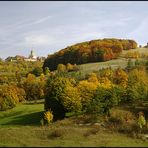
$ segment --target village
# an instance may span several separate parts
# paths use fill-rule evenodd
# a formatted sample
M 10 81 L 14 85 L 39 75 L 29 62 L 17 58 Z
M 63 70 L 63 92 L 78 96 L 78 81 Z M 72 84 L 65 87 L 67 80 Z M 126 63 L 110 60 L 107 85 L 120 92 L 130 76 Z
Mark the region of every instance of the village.
M 19 55 L 13 56 L 15 57 L 10 56 L 5 59 L 5 61 L 31 61 L 32 62 L 39 61 L 43 62 L 44 61 L 46 57 L 37 57 L 34 51 L 34 49 L 32 49 L 28 57 L 22 56 L 23 55 Z

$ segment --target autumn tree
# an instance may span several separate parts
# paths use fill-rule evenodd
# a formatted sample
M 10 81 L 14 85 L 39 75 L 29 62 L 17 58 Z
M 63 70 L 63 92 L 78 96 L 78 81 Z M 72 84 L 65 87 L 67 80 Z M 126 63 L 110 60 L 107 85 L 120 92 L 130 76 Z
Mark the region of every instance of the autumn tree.
M 23 85 L 24 88 L 26 93 L 26 99 L 29 100 L 35 100 L 42 99 L 44 96 L 44 88 L 45 82 L 43 77 L 44 77 L 43 73 L 40 77 L 36 78 L 36 76 L 32 74 L 28 74 L 27 78 L 24 80 Z
M 95 90 L 97 89 L 97 85 L 96 84 L 92 82 L 88 82 L 87 80 L 82 80 L 82 82 L 81 80 L 77 86 L 78 89 L 80 93 L 81 98 L 82 98 L 83 109 L 84 111 L 87 105 L 88 104 L 89 104 L 94 95 Z
M 62 100 L 63 100 L 62 95 L 63 94 L 66 87 L 72 87 L 72 85 L 68 78 L 63 77 L 59 76 L 60 77 L 56 76 L 52 76 L 48 78 L 46 86 L 45 95 L 46 93 L 45 98 L 45 110 L 47 110 L 51 109 L 52 112 L 53 110 L 54 120 L 62 118 L 66 117 L 65 116 L 65 112 L 66 114 L 67 110 L 64 106 Z
M 82 101 L 82 99 L 80 95 L 81 95 L 77 87 L 70 86 L 66 86 L 63 93 L 61 95 L 61 101 L 65 109 L 69 112 L 71 111 L 72 112 L 77 112 L 81 111 L 82 107 L 81 99 Z
M 146 70 L 141 70 L 135 69 L 131 71 L 130 70 L 129 75 L 127 89 L 127 98 L 125 98 L 129 101 L 134 102 L 137 100 L 141 101 L 146 100 L 146 99 L 148 96 L 148 76 L 146 72 L 144 71 Z
M 113 84 L 112 83 L 108 78 L 109 77 L 101 77 L 103 78 L 99 78 L 100 86 L 100 87 L 108 89 L 109 88 L 111 88 Z
M 113 78 L 113 71 L 111 67 L 110 67 L 108 68 L 107 68 L 99 70 L 99 76 L 102 77 L 107 77 L 111 82 Z
M 132 40 L 127 40 L 115 39 L 111 38 L 111 39 L 94 40 L 76 44 L 65 48 L 51 55 L 49 55 L 47 59 L 45 59 L 43 67 L 45 70 L 45 67 L 49 67 L 51 69 L 49 70 L 54 70 L 57 68 L 58 64 L 62 64 L 61 63 L 66 65 L 68 63 L 75 64 L 73 63 L 80 64 L 91 62 L 105 61 L 117 58 L 123 50 L 133 49 L 137 47 L 136 42 Z M 135 54 L 137 58 L 137 53 L 135 53 Z
M 15 85 L 13 84 L 9 85 L 11 84 L 7 85 L 9 84 L 3 84 L 5 85 L 1 85 L 0 88 L 0 110 L 5 110 L 15 107 L 17 103 L 18 104 L 20 102 L 24 101 L 26 97 L 25 91 L 21 88 L 19 88 Z
M 126 88 L 128 80 L 128 76 L 125 71 L 120 68 L 116 69 L 118 70 L 115 70 L 113 77 L 113 82 L 118 85 L 123 86 L 121 87 Z

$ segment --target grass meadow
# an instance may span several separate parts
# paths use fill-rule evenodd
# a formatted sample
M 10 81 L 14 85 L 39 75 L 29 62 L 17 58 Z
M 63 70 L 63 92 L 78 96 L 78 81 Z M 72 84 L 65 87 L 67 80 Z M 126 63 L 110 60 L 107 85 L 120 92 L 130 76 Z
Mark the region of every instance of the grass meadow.
M 48 126 L 41 126 L 40 122 L 42 113 L 44 109 L 44 104 L 42 99 L 41 101 L 35 104 L 34 102 L 27 102 L 7 111 L 0 111 L 0 146 L 3 147 L 13 146 L 18 147 L 24 147 L 33 146 L 37 147 L 39 146 L 44 147 L 48 146 L 49 147 L 72 147 L 70 146 L 77 147 L 95 147 L 93 146 L 100 147 L 104 147 L 108 146 L 113 147 L 117 147 L 121 146 L 126 147 L 148 147 L 148 141 L 143 141 L 140 139 L 132 138 L 120 133 L 111 131 L 104 128 L 101 128 L 98 126 L 89 125 L 85 124 L 81 125 L 74 121 L 78 117 L 70 117 L 60 121 L 57 121 Z

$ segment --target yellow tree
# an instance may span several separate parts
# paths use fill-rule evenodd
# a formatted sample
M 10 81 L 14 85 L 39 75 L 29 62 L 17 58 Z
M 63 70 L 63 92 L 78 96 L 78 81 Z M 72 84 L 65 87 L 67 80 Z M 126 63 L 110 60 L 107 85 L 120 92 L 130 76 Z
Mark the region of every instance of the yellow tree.
M 114 73 L 113 77 L 113 81 L 114 83 L 119 85 L 124 88 L 126 88 L 128 80 L 128 76 L 125 71 L 120 68 L 118 68 Z
M 112 86 L 113 85 L 111 81 L 106 77 L 103 77 L 99 79 L 100 83 L 100 87 L 102 87 L 106 89 L 110 89 Z
M 100 84 L 97 77 L 96 73 L 91 73 L 88 79 L 88 82 L 91 82 L 98 86 Z
M 66 88 L 65 88 L 63 93 L 61 95 L 61 99 L 62 103 L 66 110 L 71 111 L 72 111 L 76 112 L 81 111 L 82 108 L 81 99 L 80 93 L 77 87 L 70 86 L 66 86 Z
M 97 89 L 97 85 L 96 84 L 92 82 L 88 82 L 87 80 L 82 80 L 84 81 L 80 81 L 78 85 L 77 86 L 77 87 L 80 92 L 80 93 L 82 100 L 83 108 L 84 110 L 87 105 L 88 104 L 89 104 L 92 99 L 94 95 L 95 90 Z

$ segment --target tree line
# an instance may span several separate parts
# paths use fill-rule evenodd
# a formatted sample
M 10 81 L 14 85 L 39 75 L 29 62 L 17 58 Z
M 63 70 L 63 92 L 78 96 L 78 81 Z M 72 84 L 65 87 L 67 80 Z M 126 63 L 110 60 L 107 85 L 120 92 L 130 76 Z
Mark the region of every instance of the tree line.
M 112 39 L 105 38 L 105 39 L 94 40 L 80 43 L 70 46 L 67 47 L 53 54 L 49 55 L 48 55 L 47 59 L 45 59 L 43 67 L 45 70 L 45 67 L 49 67 L 50 70 L 54 70 L 56 69 L 58 64 L 62 63 L 63 64 L 71 63 L 72 64 L 82 64 L 92 62 L 97 62 L 106 61 L 117 58 L 122 51 L 122 50 L 126 50 L 133 49 L 137 48 L 137 44 L 134 40 L 122 39 L 116 39 L 112 38 Z

